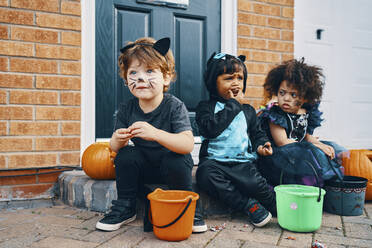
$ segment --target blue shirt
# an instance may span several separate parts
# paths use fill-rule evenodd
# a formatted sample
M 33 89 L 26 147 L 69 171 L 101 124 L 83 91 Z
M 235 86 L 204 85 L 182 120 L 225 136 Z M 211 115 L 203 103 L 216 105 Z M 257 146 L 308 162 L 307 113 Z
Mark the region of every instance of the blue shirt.
M 217 137 L 209 140 L 208 149 L 208 159 L 212 159 L 223 162 L 254 162 L 257 158 L 257 152 L 249 153 L 248 150 L 252 150 L 252 144 L 247 134 L 247 120 L 242 110 L 235 117 L 228 127 Z M 224 107 L 226 103 L 216 102 L 214 113 L 221 111 Z M 204 138 L 202 135 L 202 141 Z

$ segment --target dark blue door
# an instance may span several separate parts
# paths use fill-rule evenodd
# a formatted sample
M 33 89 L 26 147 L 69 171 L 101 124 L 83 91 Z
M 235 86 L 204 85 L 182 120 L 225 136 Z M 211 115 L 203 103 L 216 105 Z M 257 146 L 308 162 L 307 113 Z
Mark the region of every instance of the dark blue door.
M 193 112 L 199 101 L 207 98 L 207 92 L 203 83 L 203 73 L 208 56 L 214 51 L 220 51 L 220 0 L 189 0 L 187 8 L 179 8 L 146 4 L 135 0 L 96 0 L 96 138 L 106 138 L 112 136 L 114 114 L 121 102 L 132 97 L 119 75 L 117 61 L 119 50 L 127 41 L 133 41 L 140 37 L 149 36 L 156 38 L 171 37 L 171 47 L 176 59 L 177 82 L 173 83 L 169 91 L 186 103 L 192 119 Z

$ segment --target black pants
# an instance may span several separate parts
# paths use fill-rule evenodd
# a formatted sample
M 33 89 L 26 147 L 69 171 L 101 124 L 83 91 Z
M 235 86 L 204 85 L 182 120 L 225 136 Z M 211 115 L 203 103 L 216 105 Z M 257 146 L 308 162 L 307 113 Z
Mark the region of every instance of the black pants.
M 118 199 L 132 198 L 136 198 L 139 190 L 144 184 L 168 184 L 169 189 L 178 190 L 185 190 L 192 191 L 192 173 L 193 161 L 190 154 L 179 154 L 163 149 L 142 148 L 134 146 L 127 146 L 120 149 L 115 159 L 116 184 L 118 196 Z
M 260 202 L 269 212 L 276 212 L 276 203 L 275 194 L 271 186 L 268 185 L 266 181 L 257 170 L 255 164 L 249 163 L 225 163 L 212 160 L 205 160 L 200 163 L 196 173 L 196 178 L 198 186 L 212 196 L 224 202 L 234 209 L 242 211 L 247 204 L 249 198 L 254 198 Z

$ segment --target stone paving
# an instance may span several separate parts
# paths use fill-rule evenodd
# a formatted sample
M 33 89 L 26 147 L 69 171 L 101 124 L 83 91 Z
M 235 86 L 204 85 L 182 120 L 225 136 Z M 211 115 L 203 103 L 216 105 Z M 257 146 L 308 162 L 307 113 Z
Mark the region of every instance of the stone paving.
M 141 218 L 115 232 L 103 232 L 95 229 L 95 223 L 102 217 L 102 213 L 79 209 L 58 203 L 53 206 L 28 209 L 0 209 L 0 248 L 23 248 L 27 247 L 38 248 L 75 248 L 90 248 L 94 247 L 101 248 L 146 247 L 156 248 L 161 247 L 227 247 L 232 248 L 237 247 L 241 248 L 252 247 L 311 247 L 312 242 L 316 240 L 327 247 L 372 247 L 372 202 L 366 202 L 363 216 L 351 217 L 343 217 L 327 213 L 323 213 L 321 229 L 311 233 L 296 233 L 284 230 L 279 226 L 276 217 L 264 228 L 255 228 L 242 216 L 221 216 L 211 217 L 205 220 L 209 227 L 222 227 L 214 232 L 210 229 L 204 234 L 193 234 L 186 240 L 178 242 L 170 242 L 158 240 L 152 232 L 144 233 Z

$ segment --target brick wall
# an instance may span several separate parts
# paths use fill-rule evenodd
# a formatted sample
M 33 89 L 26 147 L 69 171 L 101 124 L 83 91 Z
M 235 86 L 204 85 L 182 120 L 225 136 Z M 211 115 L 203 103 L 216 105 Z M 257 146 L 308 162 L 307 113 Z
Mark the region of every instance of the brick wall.
M 39 167 L 49 167 L 59 165 L 78 166 L 80 154 L 80 88 L 81 79 L 80 75 L 81 43 L 81 17 L 80 0 L 0 0 L 0 169 Z
M 247 101 L 249 103 L 257 109 L 263 102 L 263 85 L 266 73 L 276 64 L 289 59 L 293 58 L 294 46 L 294 35 L 293 31 L 294 27 L 294 0 L 238 0 L 238 55 L 243 54 L 246 56 L 246 63 L 248 70 L 248 85 L 246 93 Z

